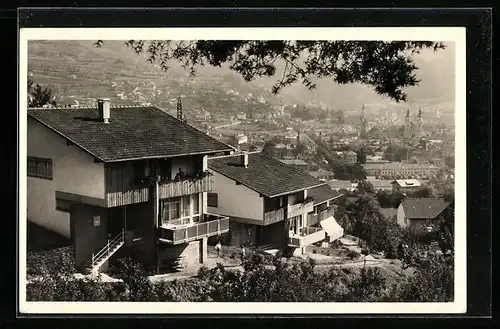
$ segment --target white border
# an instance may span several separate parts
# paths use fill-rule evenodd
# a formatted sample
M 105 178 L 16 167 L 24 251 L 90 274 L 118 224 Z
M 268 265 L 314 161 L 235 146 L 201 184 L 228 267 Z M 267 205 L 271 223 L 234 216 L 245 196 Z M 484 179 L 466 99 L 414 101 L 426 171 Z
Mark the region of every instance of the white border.
M 464 313 L 466 309 L 466 116 L 466 59 L 465 28 L 457 27 L 424 27 L 412 28 L 403 28 L 28 28 L 20 29 L 19 50 L 19 162 L 19 277 L 19 313 L 53 313 L 134 314 L 157 313 L 166 315 L 171 314 L 318 314 L 342 314 L 391 313 L 414 314 L 449 313 Z M 26 302 L 26 280 L 26 134 L 27 66 L 28 62 L 27 45 L 28 40 L 160 40 L 164 39 L 177 40 L 305 40 L 393 40 L 436 41 L 455 42 L 456 85 L 455 112 L 455 240 L 461 243 L 455 243 L 455 301 L 450 303 L 210 303 L 86 302 Z

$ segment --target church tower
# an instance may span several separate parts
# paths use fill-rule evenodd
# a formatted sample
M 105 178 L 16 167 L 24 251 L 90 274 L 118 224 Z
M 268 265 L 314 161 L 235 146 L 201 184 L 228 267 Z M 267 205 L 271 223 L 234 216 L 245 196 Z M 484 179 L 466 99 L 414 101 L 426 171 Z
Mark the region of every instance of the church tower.
M 417 125 L 416 130 L 417 135 L 420 137 L 422 136 L 423 130 L 422 123 L 423 125 L 422 117 L 422 113 L 421 108 L 419 108 L 416 125 Z
M 360 120 L 361 122 L 360 137 L 363 138 L 365 138 L 367 133 L 367 121 L 365 115 L 365 107 L 363 104 L 362 111 Z
M 407 112 L 405 118 L 405 122 L 403 134 L 403 137 L 406 139 L 412 138 L 413 133 L 411 117 L 410 116 L 410 110 L 408 107 Z

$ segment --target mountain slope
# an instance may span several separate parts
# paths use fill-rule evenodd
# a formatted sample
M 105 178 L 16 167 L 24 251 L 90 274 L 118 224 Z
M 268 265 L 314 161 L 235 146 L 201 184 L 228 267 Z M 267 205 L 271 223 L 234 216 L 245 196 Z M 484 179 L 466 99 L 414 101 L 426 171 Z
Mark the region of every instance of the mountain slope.
M 160 106 L 173 107 L 177 96 L 184 95 L 186 106 L 221 111 L 264 111 L 281 103 L 289 104 L 298 103 L 322 103 L 334 109 L 358 110 L 365 104 L 392 104 L 391 100 L 376 94 L 368 87 L 360 84 L 338 85 L 326 79 L 317 81 L 317 88 L 312 91 L 298 83 L 283 89 L 277 97 L 270 93 L 271 86 L 275 83 L 277 78 L 260 78 L 248 84 L 238 75 L 232 72 L 227 68 L 199 67 L 196 77 L 192 77 L 176 62 L 171 62 L 169 71 L 165 73 L 153 65 L 146 62 L 145 57 L 135 54 L 120 41 L 105 41 L 103 48 L 96 48 L 91 41 L 30 41 L 28 47 L 28 69 L 33 80 L 37 83 L 49 85 L 57 96 L 59 102 L 70 103 L 76 100 L 84 101 L 88 98 L 105 97 L 117 98 L 117 102 L 152 102 Z M 430 105 L 450 110 L 454 108 L 454 44 L 448 44 L 448 48 L 434 53 L 427 51 L 415 56 L 415 61 L 419 69 L 416 75 L 422 80 L 420 85 L 407 89 L 410 102 L 424 105 Z

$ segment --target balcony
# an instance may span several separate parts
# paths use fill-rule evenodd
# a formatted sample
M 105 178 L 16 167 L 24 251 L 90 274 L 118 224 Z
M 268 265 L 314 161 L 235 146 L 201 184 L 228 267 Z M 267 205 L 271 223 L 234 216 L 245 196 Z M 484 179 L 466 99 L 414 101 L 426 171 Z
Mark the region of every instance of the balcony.
M 204 214 L 201 222 L 190 224 L 180 226 L 164 227 L 159 227 L 159 241 L 175 245 L 185 243 L 207 237 L 223 234 L 229 231 L 229 218 L 213 214 Z
M 186 195 L 194 194 L 212 191 L 214 183 L 214 178 L 212 174 L 207 174 L 201 177 L 193 178 L 188 178 L 178 181 L 167 181 L 159 182 L 158 191 L 158 197 L 161 199 L 171 198 Z
M 306 203 L 300 203 L 293 205 L 289 205 L 288 208 L 287 214 L 288 218 L 295 217 L 300 215 L 304 215 L 308 213 L 313 211 L 313 201 L 310 201 Z
M 282 207 L 282 208 L 264 213 L 264 220 L 263 225 L 268 225 L 276 223 L 284 220 L 285 218 L 285 208 Z
M 305 227 L 300 229 L 300 234 L 296 234 L 290 233 L 289 238 L 288 245 L 292 247 L 304 247 L 323 240 L 326 238 L 326 231 L 319 227 Z

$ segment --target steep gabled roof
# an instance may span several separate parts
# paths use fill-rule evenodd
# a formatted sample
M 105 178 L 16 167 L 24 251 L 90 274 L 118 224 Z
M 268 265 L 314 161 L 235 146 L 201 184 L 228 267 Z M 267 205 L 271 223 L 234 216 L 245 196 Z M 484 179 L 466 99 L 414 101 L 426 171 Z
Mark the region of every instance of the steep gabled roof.
M 148 158 L 170 157 L 183 155 L 202 154 L 230 151 L 231 147 L 205 134 L 199 130 L 177 119 L 165 112 L 154 107 L 126 106 L 122 107 L 115 106 L 111 107 L 110 123 L 104 123 L 99 118 L 99 113 L 97 107 L 32 108 L 28 109 L 28 116 L 38 121 L 47 127 L 102 161 L 109 162 Z
M 284 195 L 326 184 L 306 174 L 300 169 L 290 166 L 261 153 L 250 153 L 248 156 L 248 168 L 241 165 L 240 155 L 236 155 L 212 158 L 208 162 L 209 169 L 217 172 L 267 197 L 274 197 Z
M 451 203 L 443 200 L 445 199 L 435 198 L 407 198 L 402 201 L 402 206 L 404 210 L 406 217 L 410 219 L 434 219 L 442 213 Z
M 307 195 L 312 197 L 313 199 L 313 204 L 315 205 L 320 204 L 324 202 L 329 201 L 341 196 L 342 194 L 335 191 L 327 184 L 326 184 L 308 190 Z

